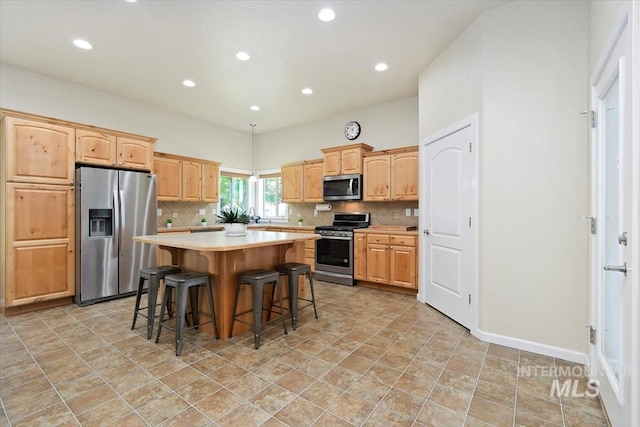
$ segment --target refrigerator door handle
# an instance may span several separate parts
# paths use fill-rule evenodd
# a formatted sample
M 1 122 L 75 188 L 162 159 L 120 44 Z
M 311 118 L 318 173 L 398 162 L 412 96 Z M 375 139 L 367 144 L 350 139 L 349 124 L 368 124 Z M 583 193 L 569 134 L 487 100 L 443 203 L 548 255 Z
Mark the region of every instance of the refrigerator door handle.
M 124 220 L 125 216 L 124 205 L 123 201 L 124 197 L 124 191 L 120 189 L 119 194 L 119 219 L 121 224 L 118 229 L 119 235 L 119 250 L 120 256 L 124 256 L 124 247 L 125 245 L 124 240 L 122 237 L 122 231 L 126 225 Z
M 113 216 L 115 224 L 114 223 L 113 242 L 113 256 L 118 257 L 119 250 L 120 244 L 120 218 L 119 211 L 120 213 L 119 202 L 120 201 L 117 190 L 113 190 L 113 206 L 114 212 Z

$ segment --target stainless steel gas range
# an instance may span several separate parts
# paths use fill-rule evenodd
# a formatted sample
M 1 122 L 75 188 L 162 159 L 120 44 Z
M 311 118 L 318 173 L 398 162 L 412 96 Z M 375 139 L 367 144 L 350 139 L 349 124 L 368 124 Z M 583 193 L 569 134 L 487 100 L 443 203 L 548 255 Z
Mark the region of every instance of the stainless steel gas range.
M 323 237 L 316 241 L 316 269 L 314 277 L 318 280 L 350 286 L 355 284 L 353 276 L 354 270 L 354 242 L 353 229 L 369 227 L 370 221 L 370 213 L 361 213 L 335 212 L 333 216 L 333 224 L 329 226 L 320 226 L 315 228 L 315 232 Z

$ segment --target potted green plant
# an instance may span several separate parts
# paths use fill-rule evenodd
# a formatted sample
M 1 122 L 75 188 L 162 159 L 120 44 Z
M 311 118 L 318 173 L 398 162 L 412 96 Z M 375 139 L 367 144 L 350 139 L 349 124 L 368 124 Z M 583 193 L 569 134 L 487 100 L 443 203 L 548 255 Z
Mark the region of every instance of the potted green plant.
M 247 215 L 246 211 L 240 212 L 240 209 L 236 207 L 227 207 L 220 210 L 220 212 L 216 215 L 218 218 L 218 223 L 224 224 L 225 232 L 226 236 L 242 236 L 246 235 L 247 224 L 250 222 L 249 216 Z
M 171 218 L 170 218 L 166 220 L 166 227 L 168 228 L 172 228 L 172 222 L 173 222 Z
M 302 217 L 298 217 L 297 222 L 299 227 L 300 225 L 300 228 L 303 224 L 304 220 Z

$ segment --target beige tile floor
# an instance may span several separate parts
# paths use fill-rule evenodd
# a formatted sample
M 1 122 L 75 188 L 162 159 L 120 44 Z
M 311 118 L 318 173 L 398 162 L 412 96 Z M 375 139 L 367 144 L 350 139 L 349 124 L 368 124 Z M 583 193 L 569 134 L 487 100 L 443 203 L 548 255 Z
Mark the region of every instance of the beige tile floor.
M 254 351 L 251 333 L 218 342 L 205 332 L 189 331 L 181 356 L 175 357 L 172 332 L 164 331 L 159 345 L 145 338 L 144 317 L 133 332 L 130 328 L 134 298 L 121 299 L 83 308 L 73 305 L 0 319 L 0 426 L 157 426 L 581 426 L 607 426 L 598 400 L 586 397 L 551 397 L 552 380 L 574 380 L 554 375 L 563 367 L 579 373 L 581 367 L 568 362 L 479 341 L 451 320 L 412 297 L 357 287 L 352 288 L 316 282 L 316 295 L 320 320 L 313 319 L 311 307 L 301 311 L 297 330 L 285 336 L 278 321 L 264 327 L 262 348 Z M 587 387 L 583 378 L 576 378 L 582 391 Z

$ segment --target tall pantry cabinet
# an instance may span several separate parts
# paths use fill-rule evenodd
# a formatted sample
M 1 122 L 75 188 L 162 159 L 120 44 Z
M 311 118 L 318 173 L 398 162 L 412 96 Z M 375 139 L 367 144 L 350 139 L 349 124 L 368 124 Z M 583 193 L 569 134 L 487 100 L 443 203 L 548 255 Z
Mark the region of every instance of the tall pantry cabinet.
M 0 299 L 4 307 L 13 307 L 69 297 L 74 294 L 74 176 L 75 154 L 75 128 L 2 112 L 3 116 L 0 122 L 0 156 L 2 185 L 0 192 L 0 258 L 2 265 L 0 276 Z

